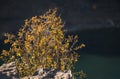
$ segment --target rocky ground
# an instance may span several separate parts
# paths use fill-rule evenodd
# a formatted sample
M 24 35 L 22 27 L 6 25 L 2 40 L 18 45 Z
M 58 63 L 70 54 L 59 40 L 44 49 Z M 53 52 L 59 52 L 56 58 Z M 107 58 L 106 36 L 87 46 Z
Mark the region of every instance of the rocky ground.
M 0 67 L 0 79 L 18 79 L 18 74 L 16 70 L 15 62 L 10 62 L 12 63 L 4 64 Z
M 35 74 L 33 76 L 29 76 L 28 78 L 28 76 L 23 78 L 19 78 L 18 74 L 16 69 L 15 62 L 10 62 L 12 63 L 4 64 L 1 66 L 0 67 L 0 79 L 71 79 L 72 77 L 71 71 L 70 70 L 68 71 L 60 72 L 62 71 L 55 70 L 41 69 L 36 70 Z

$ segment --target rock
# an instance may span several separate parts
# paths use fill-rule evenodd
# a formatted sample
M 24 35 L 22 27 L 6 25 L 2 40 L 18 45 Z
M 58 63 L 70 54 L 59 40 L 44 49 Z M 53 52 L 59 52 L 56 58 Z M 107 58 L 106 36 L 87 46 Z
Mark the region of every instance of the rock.
M 71 70 L 66 71 L 68 72 L 57 72 L 55 76 L 55 79 L 72 79 L 72 77 Z
M 10 62 L 12 63 L 4 64 L 1 66 L 0 67 L 0 79 L 19 79 L 18 76 L 17 70 L 16 69 L 15 62 Z
M 56 69 L 50 69 L 52 70 L 48 69 L 44 69 L 40 68 L 42 69 L 37 69 L 34 75 L 33 76 L 29 76 L 21 78 L 19 78 L 18 74 L 16 69 L 15 62 L 10 62 L 12 63 L 4 64 L 1 66 L 0 67 L 0 79 L 72 79 L 72 77 L 71 70 L 65 71 L 60 71 Z

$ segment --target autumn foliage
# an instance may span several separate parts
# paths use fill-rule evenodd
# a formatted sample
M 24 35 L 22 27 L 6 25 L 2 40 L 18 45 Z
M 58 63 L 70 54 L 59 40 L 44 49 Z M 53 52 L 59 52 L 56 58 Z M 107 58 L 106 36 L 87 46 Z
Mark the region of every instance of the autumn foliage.
M 82 44 L 76 47 L 76 43 L 78 42 L 78 36 L 69 36 L 71 35 L 65 36 L 65 32 L 63 29 L 64 25 L 61 19 L 61 17 L 56 15 L 57 9 L 53 9 L 48 11 L 44 14 L 40 16 L 35 16 L 30 19 L 26 19 L 24 24 L 19 30 L 16 36 L 12 34 L 7 33 L 5 34 L 6 40 L 5 38 L 4 43 L 9 43 L 11 46 L 9 50 L 3 50 L 1 55 L 0 56 L 1 59 L 7 62 L 15 61 L 18 72 L 21 77 L 24 76 L 33 75 L 37 68 L 44 68 L 53 69 L 68 70 L 72 68 L 74 63 L 75 62 L 77 61 L 79 56 L 77 52 L 77 50 L 85 46 L 86 45 Z

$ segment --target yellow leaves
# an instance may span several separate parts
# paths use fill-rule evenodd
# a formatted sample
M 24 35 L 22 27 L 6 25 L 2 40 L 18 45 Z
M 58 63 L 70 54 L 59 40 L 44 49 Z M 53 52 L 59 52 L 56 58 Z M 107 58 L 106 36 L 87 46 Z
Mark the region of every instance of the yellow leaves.
M 52 63 L 52 59 L 50 55 L 47 55 L 46 57 L 47 63 L 46 61 L 46 65 L 51 65 Z
M 46 41 L 45 42 L 46 38 L 43 36 L 40 40 L 39 45 L 40 47 L 44 45 Z
M 29 22 L 27 18 L 25 21 L 25 26 L 29 26 Z
M 30 34 L 26 35 L 26 39 L 27 41 L 31 41 L 34 40 L 34 36 L 32 35 L 28 35 Z
M 65 70 L 65 66 L 68 64 L 65 63 L 65 59 L 67 58 L 62 58 L 60 62 L 60 68 L 61 70 Z
M 43 31 L 42 30 L 42 28 L 39 24 L 39 26 L 36 27 L 38 27 L 37 30 L 39 32 Z
M 50 60 L 52 58 L 48 55 L 47 54 L 46 59 Z
M 59 48 L 56 46 L 53 48 L 56 50 Z
M 11 59 L 12 60 L 16 57 L 14 56 L 12 56 Z
M 74 39 L 78 39 L 78 38 L 77 34 L 74 38 Z
M 12 34 L 6 33 L 3 35 L 9 38 L 13 38 L 16 37 Z
M 33 31 L 38 37 L 42 31 L 43 33 L 42 26 L 40 25 L 35 26 L 33 29 Z
M 69 43 L 65 43 L 64 46 L 65 48 L 69 48 Z
M 35 16 L 31 18 L 32 23 L 36 23 L 38 21 L 37 16 Z
M 6 33 L 5 35 L 7 38 L 8 39 L 4 40 L 4 43 L 6 43 L 10 42 L 11 46 L 9 51 L 3 50 L 3 54 L 6 56 L 8 56 L 12 58 L 9 60 L 16 59 L 18 72 L 20 73 L 20 76 L 32 75 L 31 71 L 32 72 L 34 72 L 38 66 L 42 68 L 51 68 L 55 69 L 59 68 L 62 70 L 70 69 L 73 64 L 73 62 L 77 61 L 77 60 L 79 56 L 78 54 L 74 53 L 73 52 L 83 47 L 85 47 L 85 44 L 81 44 L 80 46 L 76 47 L 75 46 L 77 45 L 75 45 L 78 40 L 78 36 L 72 37 L 74 36 L 69 35 L 66 39 L 64 35 L 64 30 L 61 29 L 64 27 L 64 26 L 60 17 L 61 16 L 56 16 L 56 14 L 57 10 L 55 9 L 51 10 L 50 10 L 43 15 L 39 16 L 40 17 L 35 16 L 30 19 L 26 19 L 24 24 L 19 30 L 16 39 L 14 35 Z M 72 50 L 75 49 L 77 49 L 76 50 Z M 72 45 L 74 46 L 71 46 Z
M 26 41 L 25 42 L 25 46 L 26 48 L 30 46 L 30 42 Z
M 63 61 L 61 61 L 60 64 L 63 65 L 66 63 Z
M 7 56 L 9 56 L 9 52 L 5 50 L 2 50 L 2 55 Z
M 81 44 L 81 48 L 86 46 L 85 45 L 85 44 Z
M 37 16 L 33 16 L 31 19 L 32 21 L 36 20 Z
M 65 50 L 64 47 L 61 47 L 61 50 L 64 51 Z
M 52 53 L 53 58 L 56 54 L 54 53 Z
M 48 24 L 52 22 L 51 20 L 50 20 L 45 22 Z
M 5 44 L 9 43 L 9 40 L 7 39 L 5 40 L 4 41 Z
M 10 46 L 16 46 L 18 43 L 19 42 L 15 42 Z
M 66 40 L 68 41 L 65 41 L 69 43 L 73 41 L 73 36 L 68 35 L 68 38 Z
M 62 29 L 61 31 L 59 28 L 58 33 L 59 35 L 63 35 Z
M 57 62 L 55 61 L 53 61 L 52 67 L 55 68 L 57 67 Z
M 33 59 L 36 57 L 33 55 L 32 58 Z
M 45 49 L 42 49 L 42 54 L 45 54 Z
M 19 52 L 17 52 L 17 56 L 21 56 L 21 53 Z
M 77 50 L 82 48 L 85 47 L 85 44 L 81 44 L 81 45 L 74 48 L 74 50 Z
M 12 34 L 6 33 L 3 35 L 8 38 L 4 40 L 5 45 L 7 43 L 11 43 L 13 38 L 14 38 L 16 37 Z
M 62 64 L 60 67 L 61 70 L 64 70 L 65 68 L 64 64 L 63 66 Z
M 79 60 L 75 59 L 76 62 Z
M 0 55 L 0 59 L 4 59 L 3 56 Z
M 83 79 L 87 78 L 87 74 L 85 73 L 81 70 L 82 71 L 77 72 L 73 72 L 73 75 L 78 76 L 81 78 L 79 79 Z
M 21 37 L 23 34 L 20 32 L 18 32 L 18 36 Z
M 32 49 L 31 45 L 29 41 L 25 41 L 24 48 L 27 50 L 25 51 L 29 53 L 33 50 Z
M 56 30 L 53 30 L 52 33 L 55 34 L 57 33 Z

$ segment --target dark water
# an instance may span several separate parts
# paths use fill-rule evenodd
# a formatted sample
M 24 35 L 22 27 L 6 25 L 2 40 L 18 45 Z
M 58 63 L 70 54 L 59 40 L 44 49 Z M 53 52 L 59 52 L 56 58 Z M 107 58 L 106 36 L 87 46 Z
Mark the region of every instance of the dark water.
M 77 64 L 76 62 L 76 67 L 75 65 L 77 71 L 80 70 L 82 70 L 87 74 L 88 78 L 89 79 L 120 79 L 120 56 L 113 56 L 113 57 L 111 56 L 107 57 L 109 56 L 105 56 L 90 54 L 82 54 L 78 62 Z

